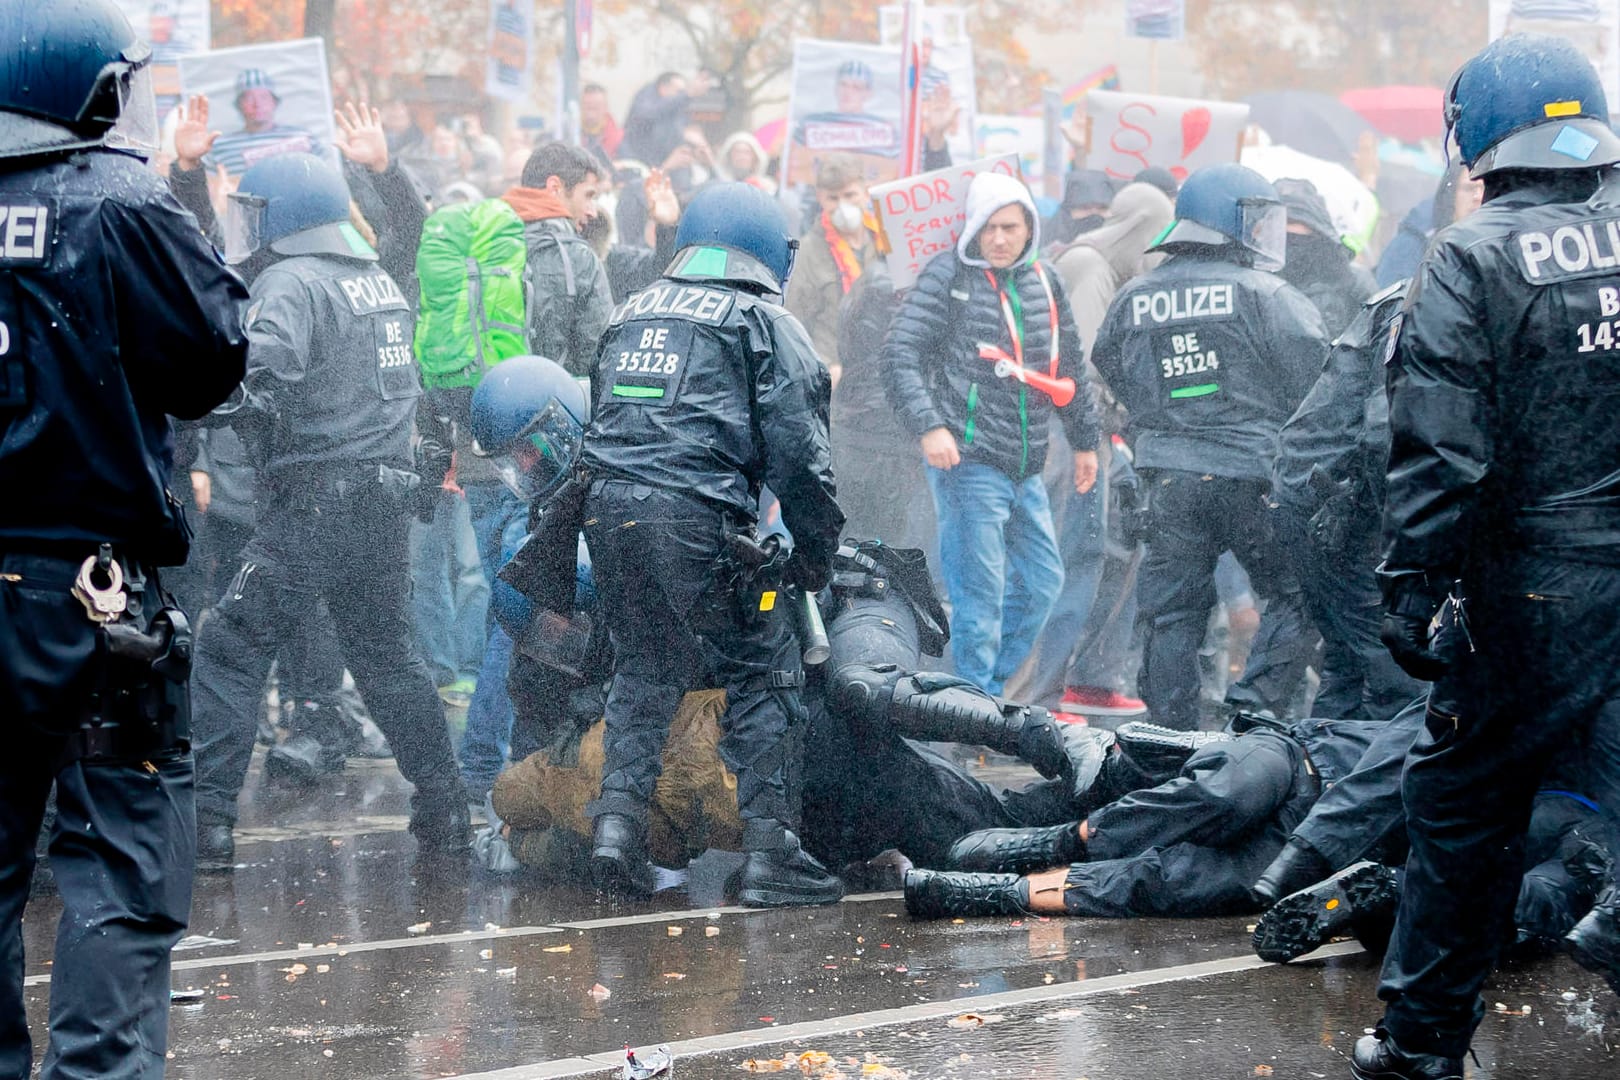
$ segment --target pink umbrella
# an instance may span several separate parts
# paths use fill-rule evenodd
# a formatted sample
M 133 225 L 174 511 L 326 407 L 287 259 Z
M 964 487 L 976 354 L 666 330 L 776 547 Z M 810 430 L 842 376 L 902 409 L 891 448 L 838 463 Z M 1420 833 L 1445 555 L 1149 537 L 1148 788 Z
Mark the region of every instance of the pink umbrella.
M 1392 85 L 1349 90 L 1340 95 L 1340 101 L 1363 117 L 1380 132 L 1408 143 L 1416 143 L 1426 138 L 1442 136 L 1444 131 L 1443 112 L 1444 91 L 1434 87 Z
M 768 156 L 775 156 L 781 152 L 782 146 L 787 130 L 787 119 L 784 117 L 765 124 L 755 130 L 754 136 L 764 148 Z

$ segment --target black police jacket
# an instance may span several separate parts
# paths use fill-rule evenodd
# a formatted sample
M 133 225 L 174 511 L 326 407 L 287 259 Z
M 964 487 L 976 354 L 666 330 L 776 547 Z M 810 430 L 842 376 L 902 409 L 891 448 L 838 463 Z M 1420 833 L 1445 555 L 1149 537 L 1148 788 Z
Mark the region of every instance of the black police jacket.
M 1095 367 L 1129 413 L 1126 435 L 1134 450 L 1136 468 L 1192 471 L 1237 479 L 1270 481 L 1278 434 L 1324 366 L 1328 344 L 1319 310 L 1280 277 L 1222 259 L 1177 255 L 1123 287 L 1110 305 L 1091 355 Z
M 903 300 L 880 354 L 879 365 L 890 403 L 914 439 L 943 426 L 957 438 L 962 459 L 991 465 L 1017 481 L 1042 472 L 1054 403 L 1049 396 L 1013 378 L 997 376 L 994 362 L 981 357 L 980 345 L 990 345 L 1010 357 L 1016 350 L 1001 297 L 1021 307 L 1024 366 L 1046 376 L 1051 373 L 1053 314 L 1034 264 L 1025 262 L 1009 270 L 994 271 L 964 264 L 954 250 L 935 256 Z M 1057 377 L 1074 380 L 1078 393 L 1068 405 L 1056 411 L 1073 450 L 1095 450 L 1100 432 L 1095 403 L 1084 377 L 1084 352 L 1059 274 L 1044 271 L 1057 311 Z
M 731 251 L 725 278 L 669 274 L 616 307 L 602 341 L 594 375 L 592 419 L 583 444 L 582 463 L 596 479 L 617 478 L 690 493 L 754 520 L 762 483 L 780 499 L 784 519 L 798 548 L 817 563 L 831 561 L 843 522 L 831 473 L 828 428 L 830 381 L 802 325 L 784 308 L 744 285 L 750 260 Z
M 272 489 L 294 492 L 321 478 L 358 478 L 376 471 L 360 467 L 379 464 L 403 470 L 412 469 L 411 442 L 421 384 L 413 349 L 414 318 L 401 290 L 373 258 L 320 254 L 281 258 L 253 280 L 247 321 L 250 344 L 243 416 L 229 419 L 250 447 L 263 479 Z
M 169 491 L 173 443 L 168 416 L 198 419 L 225 399 L 242 378 L 247 344 L 242 328 L 247 289 L 216 255 L 193 217 L 178 205 L 161 179 L 130 155 L 99 150 L 0 171 L 0 491 L 6 492 L 6 509 L 0 516 L 0 548 L 77 548 L 105 541 L 154 566 L 180 564 L 186 558 L 189 534 L 177 498 Z
M 1272 498 L 1307 518 L 1318 511 L 1327 499 L 1340 491 L 1353 494 L 1362 508 L 1382 507 L 1383 475 L 1388 456 L 1389 434 L 1383 367 L 1390 325 L 1405 299 L 1408 283 L 1403 280 L 1371 296 L 1332 346 L 1323 371 L 1282 430 L 1272 480 Z
M 1391 355 L 1388 376 L 1392 438 L 1384 528 L 1386 571 L 1455 574 L 1474 556 L 1513 556 L 1524 552 L 1620 566 L 1620 297 L 1620 185 L 1611 183 L 1587 200 L 1571 192 L 1569 181 L 1552 177 L 1496 196 L 1473 215 L 1437 234 L 1414 282 Z

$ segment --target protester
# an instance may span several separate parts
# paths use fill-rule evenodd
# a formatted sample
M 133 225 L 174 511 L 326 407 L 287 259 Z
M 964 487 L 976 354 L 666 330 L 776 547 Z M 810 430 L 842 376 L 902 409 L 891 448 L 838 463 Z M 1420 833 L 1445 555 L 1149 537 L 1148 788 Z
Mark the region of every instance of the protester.
M 808 330 L 816 350 L 831 374 L 835 391 L 841 374 L 838 351 L 840 308 L 867 265 L 875 258 L 869 197 L 859 161 L 846 154 L 830 154 L 818 160 L 815 189 L 821 213 L 800 243 L 798 262 L 786 296 L 786 304 Z
M 693 79 L 689 89 L 687 79 L 675 72 L 663 72 L 651 83 L 641 88 L 634 97 L 624 123 L 624 129 L 617 156 L 637 160 L 649 166 L 663 167 L 668 172 L 675 171 L 666 159 L 683 143 L 690 120 L 691 99 L 704 95 L 712 85 L 708 73 L 700 71 Z
M 580 135 L 583 147 L 596 157 L 607 175 L 611 172 L 623 139 L 623 132 L 612 115 L 606 88 L 597 83 L 589 83 L 582 87 L 580 93 Z
M 1097 482 L 1098 421 L 1090 390 L 1083 382 L 1083 350 L 1061 285 L 1039 260 L 1038 221 L 1029 191 L 1017 179 L 984 172 L 974 178 L 967 193 L 965 226 L 955 250 L 935 256 L 901 306 L 880 357 L 891 405 L 921 446 L 938 516 L 941 570 L 952 606 L 953 656 L 957 672 L 994 695 L 1026 659 L 1051 609 L 1064 577 L 1041 473 L 1047 453 L 1047 424 L 1054 411 L 1062 419 L 1072 452 L 1073 485 L 1083 495 Z M 1050 379 L 1046 389 L 1029 385 L 1030 373 Z

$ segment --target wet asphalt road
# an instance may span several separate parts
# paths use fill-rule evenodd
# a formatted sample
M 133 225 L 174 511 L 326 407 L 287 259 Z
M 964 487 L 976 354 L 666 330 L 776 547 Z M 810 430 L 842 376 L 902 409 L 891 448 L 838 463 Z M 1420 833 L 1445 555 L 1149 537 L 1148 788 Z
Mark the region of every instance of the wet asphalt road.
M 637 906 L 600 904 L 590 893 L 530 879 L 417 873 L 405 824 L 404 786 L 388 763 L 357 764 L 318 797 L 279 798 L 249 789 L 235 875 L 199 880 L 190 933 L 204 939 L 176 952 L 173 985 L 199 997 L 172 1009 L 170 1077 L 208 1079 L 443 1077 L 520 1080 L 576 1075 L 617 1076 L 622 1044 L 673 1044 L 681 1078 L 742 1076 L 750 1059 L 792 1075 L 952 1078 L 1344 1077 L 1349 1045 L 1376 1016 L 1376 964 L 1351 944 L 1329 947 L 1337 955 L 1284 968 L 1262 964 L 1249 954 L 1246 920 L 1128 921 L 1005 919 L 913 924 L 893 894 L 852 898 L 828 908 L 772 912 L 692 907 L 677 893 Z M 1620 1073 L 1620 1005 L 1599 980 L 1557 958 L 1498 975 L 1486 993 L 1493 1008 L 1480 1031 L 1477 1076 L 1614 1080 Z M 47 897 L 30 906 L 26 923 L 30 1015 L 41 1046 L 56 904 Z

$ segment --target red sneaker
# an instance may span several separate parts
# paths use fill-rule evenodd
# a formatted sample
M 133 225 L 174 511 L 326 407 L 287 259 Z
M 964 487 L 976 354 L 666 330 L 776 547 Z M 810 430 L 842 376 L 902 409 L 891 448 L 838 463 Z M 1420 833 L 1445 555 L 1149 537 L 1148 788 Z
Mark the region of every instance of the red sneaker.
M 1079 686 L 1067 688 L 1057 708 L 1060 713 L 1117 717 L 1131 717 L 1145 715 L 1148 711 L 1144 702 L 1115 691 L 1096 687 Z

